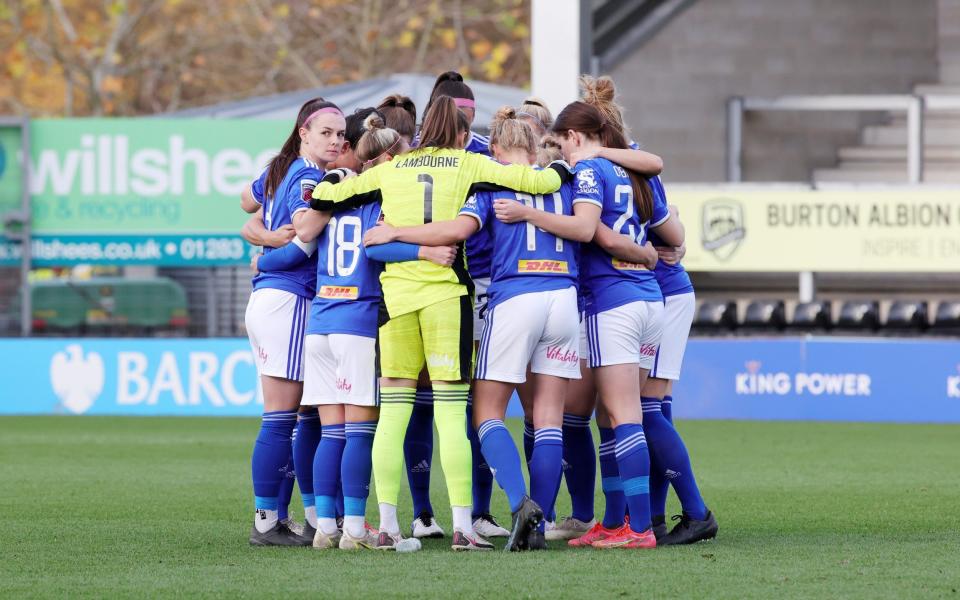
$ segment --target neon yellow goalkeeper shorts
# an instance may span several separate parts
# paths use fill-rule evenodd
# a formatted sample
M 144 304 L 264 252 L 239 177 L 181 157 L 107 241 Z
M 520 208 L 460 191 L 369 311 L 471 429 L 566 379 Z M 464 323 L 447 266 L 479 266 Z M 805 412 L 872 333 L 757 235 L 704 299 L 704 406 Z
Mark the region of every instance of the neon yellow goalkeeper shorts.
M 473 352 L 473 319 L 472 300 L 468 294 L 436 303 L 391 319 L 379 328 L 381 376 L 389 378 L 416 380 L 425 364 L 432 381 L 470 381 Z

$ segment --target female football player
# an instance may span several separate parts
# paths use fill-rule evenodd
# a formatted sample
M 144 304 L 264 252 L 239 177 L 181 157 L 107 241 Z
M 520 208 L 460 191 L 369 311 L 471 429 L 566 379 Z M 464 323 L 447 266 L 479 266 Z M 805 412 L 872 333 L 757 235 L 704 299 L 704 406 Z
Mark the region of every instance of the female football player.
M 546 548 L 541 532 L 536 529 L 542 509 L 551 510 L 561 472 L 563 405 L 568 380 L 579 376 L 576 285 L 577 279 L 576 242 L 592 239 L 601 209 L 591 202 L 574 205 L 570 186 L 563 186 L 561 192 L 535 196 L 509 191 L 479 193 L 469 200 L 454 221 L 397 229 L 383 226 L 367 235 L 367 244 L 397 239 L 437 243 L 460 242 L 484 227 L 490 229 L 493 251 L 487 312 L 477 360 L 475 379 L 474 423 L 479 431 L 483 454 L 508 496 L 514 516 L 507 546 L 510 550 Z M 516 386 L 526 380 L 528 362 L 536 385 L 530 413 L 535 430 L 530 469 L 532 497 L 528 499 L 517 450 L 503 423 L 507 404 Z M 530 165 L 536 156 L 537 138 L 529 125 L 518 120 L 515 109 L 506 106 L 498 112 L 491 126 L 491 149 L 499 162 Z M 494 202 L 501 200 L 535 206 L 547 211 L 569 215 L 573 225 L 565 239 L 524 224 L 505 224 L 494 217 Z
M 381 369 L 381 414 L 372 452 L 381 519 L 379 544 L 392 549 L 401 538 L 396 509 L 402 458 L 403 439 L 414 401 L 416 379 L 425 363 L 433 385 L 435 419 L 440 439 L 440 452 L 453 514 L 453 549 L 458 550 L 492 549 L 491 545 L 474 534 L 471 518 L 471 455 L 466 434 L 466 404 L 472 352 L 472 285 L 461 251 L 451 269 L 419 262 L 388 264 L 381 278 L 388 319 L 380 329 Z M 469 122 L 450 96 L 436 97 L 424 120 L 418 148 L 336 185 L 323 181 L 314 191 L 313 208 L 343 212 L 363 203 L 380 202 L 389 224 L 402 226 L 454 219 L 468 196 L 482 184 L 497 185 L 536 194 L 556 191 L 569 172 L 563 164 L 539 171 L 519 165 L 506 166 L 463 149 L 469 135 Z
M 651 548 L 657 544 L 650 527 L 649 484 L 649 459 L 637 398 L 656 351 L 661 328 L 662 296 L 649 266 L 618 259 L 611 247 L 628 242 L 638 247 L 653 249 L 646 241 L 647 228 L 655 228 L 666 243 L 678 245 L 683 242 L 682 228 L 670 216 L 664 203 L 655 197 L 644 179 L 603 158 L 580 161 L 576 168 L 575 199 L 592 200 L 602 206 L 601 223 L 593 242 L 582 249 L 580 281 L 584 297 L 590 365 L 593 370 L 602 416 L 610 420 L 611 428 L 601 428 L 601 466 L 605 458 L 605 446 L 611 446 L 619 472 L 616 483 L 622 489 L 632 518 L 604 539 L 589 539 L 595 547 Z M 565 158 L 576 152 L 604 147 L 627 149 L 627 142 L 615 125 L 607 121 L 596 108 L 583 102 L 574 102 L 562 111 L 553 126 Z M 560 216 L 545 212 L 504 205 L 502 217 L 509 219 L 521 218 L 534 225 L 559 234 Z
M 300 240 L 311 241 L 318 235 L 317 293 L 312 302 L 306 338 L 304 405 L 318 405 L 323 434 L 313 464 L 313 478 L 318 520 L 312 546 L 319 549 L 339 547 L 348 550 L 377 547 L 377 533 L 364 525 L 364 517 L 371 470 L 371 449 L 377 420 L 376 349 L 378 311 L 381 298 L 379 278 L 383 261 L 433 260 L 440 265 L 449 267 L 456 253 L 454 247 L 431 248 L 402 244 L 380 246 L 376 252 L 365 252 L 360 244 L 364 231 L 375 226 L 380 216 L 380 206 L 368 203 L 330 218 L 321 233 L 317 228 L 330 215 L 311 212 L 295 222 Z M 366 169 L 406 149 L 404 141 L 396 131 L 384 128 L 382 119 L 374 112 L 363 121 L 366 131 L 356 146 L 356 157 Z M 344 498 L 343 531 L 337 527 L 335 505 L 341 481 Z M 283 265 L 273 259 L 284 253 L 276 252 L 260 260 L 259 267 L 266 270 Z M 289 254 L 297 255 L 299 248 L 288 246 Z M 305 199 L 295 209 L 308 206 Z
M 253 452 L 252 469 L 255 504 L 255 520 L 250 539 L 251 545 L 308 545 L 312 530 L 300 536 L 281 521 L 278 508 L 281 484 L 292 452 L 291 436 L 297 421 L 297 412 L 302 394 L 303 368 L 303 342 L 308 303 L 315 293 L 316 280 L 315 247 L 293 237 L 291 243 L 303 248 L 303 260 L 283 270 L 255 275 L 253 289 L 247 308 L 245 321 L 263 391 L 264 409 L 261 427 Z M 245 211 L 252 213 L 262 209 L 265 230 L 276 231 L 295 223 L 299 211 L 297 207 L 317 184 L 327 163 L 337 158 L 343 143 L 343 116 L 334 104 L 317 98 L 307 102 L 300 108 L 295 125 L 280 151 L 257 180 L 241 194 L 241 205 Z M 264 256 L 280 250 L 265 246 Z M 310 475 L 300 474 L 301 484 L 310 479 Z
M 435 83 L 425 110 L 429 111 L 436 99 L 442 96 L 447 96 L 453 99 L 459 109 L 464 113 L 469 127 L 474 121 L 476 113 L 476 103 L 472 89 L 465 83 L 461 74 L 454 71 L 449 71 L 439 75 Z M 489 138 L 471 131 L 465 148 L 468 151 L 490 156 Z
M 409 97 L 398 94 L 394 94 L 387 97 L 377 106 L 377 110 L 382 116 L 386 127 L 395 130 L 400 136 L 404 138 L 408 146 L 411 146 L 416 135 L 416 128 L 417 110 L 415 104 Z

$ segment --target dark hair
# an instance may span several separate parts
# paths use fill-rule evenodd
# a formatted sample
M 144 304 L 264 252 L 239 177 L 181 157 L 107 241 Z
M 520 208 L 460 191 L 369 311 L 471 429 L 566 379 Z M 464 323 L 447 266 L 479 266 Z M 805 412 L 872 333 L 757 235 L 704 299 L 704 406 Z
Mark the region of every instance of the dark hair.
M 317 97 L 306 102 L 301 106 L 293 129 L 277 155 L 272 158 L 268 164 L 268 172 L 264 187 L 264 193 L 266 197 L 273 197 L 291 165 L 300 155 L 301 140 L 299 130 L 310 116 L 318 110 L 325 108 L 333 108 L 340 110 L 334 103 L 326 101 L 321 97 Z
M 442 95 L 435 98 L 431 107 L 427 110 L 421 130 L 419 147 L 429 147 L 461 149 L 458 138 L 459 134 L 469 130 L 469 123 L 463 112 L 459 110 L 452 97 Z
M 598 140 L 605 147 L 624 149 L 629 149 L 627 141 L 619 127 L 615 124 L 607 121 L 596 107 L 585 102 L 577 101 L 566 106 L 556 118 L 552 130 L 556 135 L 565 136 L 569 130 L 580 132 L 589 138 Z M 630 170 L 626 170 L 631 181 L 637 213 L 644 221 L 648 221 L 652 218 L 653 210 L 653 195 L 649 185 L 644 177 Z
M 346 122 L 344 139 L 349 143 L 351 148 L 355 151 L 360 139 L 365 132 L 364 122 L 369 115 L 376 112 L 382 119 L 383 116 L 376 108 L 370 107 L 357 108 L 351 115 L 346 117 Z
M 474 95 L 470 87 L 465 83 L 461 74 L 455 71 L 448 71 L 438 76 L 431 93 L 426 109 L 428 111 L 439 96 L 448 96 L 452 98 L 461 98 L 475 100 Z
M 417 112 L 415 104 L 409 97 L 398 94 L 387 96 L 380 104 L 377 109 L 382 116 L 386 127 L 395 130 L 401 135 L 412 140 L 416 133 L 416 124 Z

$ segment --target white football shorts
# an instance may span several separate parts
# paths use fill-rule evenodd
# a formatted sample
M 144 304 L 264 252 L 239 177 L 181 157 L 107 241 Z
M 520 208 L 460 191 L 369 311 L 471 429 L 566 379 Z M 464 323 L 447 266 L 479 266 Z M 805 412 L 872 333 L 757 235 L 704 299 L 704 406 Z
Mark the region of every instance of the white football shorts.
M 258 374 L 296 381 L 303 381 L 303 343 L 311 300 L 286 291 L 269 288 L 263 288 L 252 291 L 245 314 L 245 323 Z
M 589 360 L 589 345 L 587 340 L 586 323 L 586 317 L 584 313 L 580 313 L 579 332 L 579 352 L 581 360 Z
M 526 379 L 526 368 L 529 363 L 532 373 L 575 379 L 580 379 L 578 343 L 578 316 L 576 288 L 570 287 L 565 289 L 522 294 L 511 298 L 487 310 L 476 365 L 475 378 L 512 383 L 523 383 Z
M 637 301 L 586 317 L 587 338 L 589 350 L 589 364 L 591 368 L 621 364 L 637 363 L 643 369 L 651 369 L 661 337 L 664 306 L 662 302 Z
M 649 375 L 656 378 L 679 381 L 684 354 L 695 313 L 695 295 L 692 291 L 684 294 L 673 295 L 665 297 L 662 338 Z
M 306 367 L 302 405 L 348 404 L 358 406 L 377 406 L 378 400 L 376 365 L 376 342 L 375 338 L 346 334 L 311 334 L 306 336 Z
M 484 322 L 484 317 L 487 307 L 488 297 L 487 293 L 492 279 L 488 278 L 477 278 L 473 279 L 475 290 L 475 301 L 473 307 L 474 322 L 473 333 L 473 342 L 479 342 L 482 334 Z

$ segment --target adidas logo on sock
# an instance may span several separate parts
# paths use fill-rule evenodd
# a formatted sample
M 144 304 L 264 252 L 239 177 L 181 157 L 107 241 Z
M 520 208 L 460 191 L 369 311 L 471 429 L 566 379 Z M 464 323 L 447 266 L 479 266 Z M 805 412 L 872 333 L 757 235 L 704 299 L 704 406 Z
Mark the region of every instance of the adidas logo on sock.
M 566 471 L 570 469 L 570 464 L 565 460 L 561 459 L 561 467 L 563 471 Z
M 260 509 L 256 511 L 257 513 L 258 518 L 262 520 L 266 520 L 267 518 L 266 510 Z
M 430 472 L 431 468 L 430 464 L 424 459 L 412 467 L 411 471 L 417 473 L 426 473 Z
M 674 471 L 668 468 L 665 472 L 665 477 L 668 479 L 673 479 L 678 477 L 682 474 L 681 473 Z

